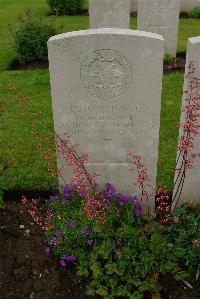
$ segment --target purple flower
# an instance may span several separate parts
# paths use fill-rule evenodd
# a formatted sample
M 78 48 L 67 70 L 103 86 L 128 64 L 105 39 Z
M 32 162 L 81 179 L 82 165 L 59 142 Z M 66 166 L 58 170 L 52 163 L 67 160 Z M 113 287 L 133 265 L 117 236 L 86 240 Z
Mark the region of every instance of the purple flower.
M 135 209 L 134 216 L 139 217 L 141 214 L 142 207 L 140 202 L 136 202 L 135 207 Z
M 65 185 L 63 188 L 63 193 L 65 197 L 69 197 L 75 194 L 74 193 L 70 188 L 69 185 Z
M 108 202 L 104 202 L 103 204 L 103 208 L 107 208 L 109 205 L 109 203 Z
M 64 255 L 63 256 L 63 260 L 69 261 L 73 262 L 76 261 L 76 256 L 72 255 L 68 255 L 66 254 Z
M 141 211 L 138 209 L 136 209 L 134 213 L 134 216 L 139 217 L 141 215 Z
M 58 238 L 61 237 L 62 231 L 59 229 L 56 230 L 56 235 Z
M 87 243 L 90 247 L 91 246 L 93 245 L 93 240 L 88 240 Z
M 58 244 L 58 240 L 54 237 L 53 237 L 50 242 L 52 245 L 57 245 Z
M 76 229 L 76 221 L 74 220 L 70 220 L 68 224 L 69 226 L 70 227 L 74 229 L 75 227 Z
M 47 212 L 47 219 L 48 221 L 51 220 L 52 216 L 52 211 L 48 209 Z
M 79 193 L 81 197 L 86 197 L 87 193 L 86 190 L 80 190 Z
M 62 268 L 66 268 L 67 264 L 66 263 L 63 259 L 59 261 L 59 263 Z
M 69 204 L 69 201 L 64 198 L 63 198 L 61 202 L 62 205 L 66 205 Z
M 67 257 L 67 261 L 71 261 L 72 262 L 76 261 L 76 256 L 72 255 L 71 255 Z
M 100 198 L 106 198 L 114 200 L 116 195 L 116 188 L 112 185 L 110 183 L 106 183 L 104 189 L 103 193 L 100 195 Z
M 46 246 L 45 244 L 44 249 L 45 254 L 49 254 L 51 250 L 51 249 L 47 244 Z
M 135 195 L 134 197 L 130 197 L 130 199 L 132 203 L 136 203 L 137 201 L 137 197 Z
M 97 192 L 98 186 L 98 184 L 96 183 L 94 183 L 93 186 L 92 186 L 94 191 Z
M 119 193 L 118 195 L 117 195 L 120 200 L 119 205 L 122 206 L 123 206 L 129 202 L 129 198 L 124 195 Z
M 90 232 L 89 228 L 87 227 L 82 229 L 82 234 L 85 236 L 87 236 Z
M 54 195 L 49 197 L 51 198 L 49 199 L 56 201 L 58 200 L 58 195 Z

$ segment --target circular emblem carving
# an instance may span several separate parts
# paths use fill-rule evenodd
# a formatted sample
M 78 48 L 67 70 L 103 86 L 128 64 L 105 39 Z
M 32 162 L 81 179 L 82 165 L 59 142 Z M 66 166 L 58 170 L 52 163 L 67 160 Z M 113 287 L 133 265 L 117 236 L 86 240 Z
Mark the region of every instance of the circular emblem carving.
M 84 87 L 90 95 L 96 98 L 108 100 L 118 96 L 125 92 L 129 86 L 131 81 L 131 77 L 132 77 L 130 64 L 126 58 L 116 50 L 106 49 L 101 49 L 95 51 L 86 58 L 83 62 L 81 68 L 81 80 Z

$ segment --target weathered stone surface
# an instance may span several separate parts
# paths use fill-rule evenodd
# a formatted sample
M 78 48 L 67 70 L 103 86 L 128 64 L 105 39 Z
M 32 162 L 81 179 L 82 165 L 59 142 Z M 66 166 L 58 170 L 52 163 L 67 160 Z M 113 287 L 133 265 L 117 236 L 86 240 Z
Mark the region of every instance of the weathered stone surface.
M 164 41 L 160 35 L 126 29 L 105 28 L 67 33 L 50 38 L 48 45 L 55 131 L 60 134 L 69 129 L 72 133 L 73 141 L 80 143 L 82 151 L 89 154 L 88 170 L 101 172 L 100 185 L 110 182 L 116 185 L 120 192 L 136 194 L 132 175 L 129 171 L 129 161 L 128 152 L 130 148 L 140 155 L 150 171 L 153 184 L 156 184 L 159 130 L 162 80 Z M 69 175 L 69 171 L 65 170 L 62 174 L 66 180 Z M 58 166 L 61 167 L 62 161 L 58 160 Z
M 181 0 L 181 11 L 188 11 L 194 8 L 195 7 L 200 7 L 200 0 Z
M 200 79 L 200 37 L 189 38 L 188 43 L 187 56 L 186 67 L 185 76 L 186 74 L 184 85 L 184 90 L 182 102 L 182 109 L 187 103 L 188 105 L 187 98 L 191 94 L 189 84 L 189 80 L 187 76 L 189 65 L 192 61 L 195 68 L 194 76 Z M 180 203 L 190 200 L 200 200 L 200 158 L 197 158 L 192 169 L 186 171 L 186 175 L 183 187 L 183 191 L 182 191 Z M 194 147 L 192 150 L 193 153 L 200 153 L 200 134 L 195 137 Z M 176 194 L 179 182 L 180 182 L 181 175 L 180 174 L 178 181 L 177 178 L 178 172 L 175 176 L 175 183 L 177 179 L 177 183 L 174 191 L 174 195 Z M 193 93 L 200 96 L 200 88 L 193 89 Z M 178 164 L 177 167 L 179 169 L 182 162 L 182 155 L 178 160 L 178 155 L 177 157 Z M 185 114 L 182 110 L 181 118 L 181 122 L 185 122 Z M 183 136 L 183 132 L 181 128 L 178 135 Z M 195 113 L 199 113 L 198 109 Z M 200 116 L 199 121 L 200 123 Z
M 131 13 L 136 12 L 137 12 L 138 2 L 138 0 L 130 0 L 130 9 Z
M 200 0 L 181 0 L 180 3 L 180 11 L 188 11 L 194 8 L 195 7 L 200 7 Z M 138 0 L 131 0 L 131 12 L 137 12 L 137 10 Z
M 140 0 L 138 3 L 138 12 L 137 25 L 137 29 L 155 33 L 163 35 L 165 42 L 165 53 L 170 54 L 175 57 L 176 55 L 177 44 L 178 34 L 179 16 L 180 6 L 180 0 Z
M 90 27 L 91 29 L 102 28 L 121 28 L 125 29 L 130 27 L 130 0 L 89 0 L 89 9 L 90 23 Z

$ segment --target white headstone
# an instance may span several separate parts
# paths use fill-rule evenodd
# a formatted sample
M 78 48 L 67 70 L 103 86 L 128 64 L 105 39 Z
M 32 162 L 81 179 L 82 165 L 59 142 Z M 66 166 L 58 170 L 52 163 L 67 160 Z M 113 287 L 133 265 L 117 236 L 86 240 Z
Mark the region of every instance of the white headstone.
M 200 0 L 181 0 L 181 11 L 187 11 L 191 10 L 196 7 L 200 7 Z
M 140 0 L 138 3 L 137 29 L 155 33 L 163 35 L 165 42 L 165 52 L 175 57 L 176 56 L 178 33 L 179 18 L 180 4 L 180 0 Z
M 200 107 L 200 37 L 195 37 L 188 40 L 188 44 L 186 64 L 186 75 L 184 85 L 184 90 L 182 102 L 182 110 L 184 106 L 188 104 L 187 99 L 191 93 L 189 78 L 187 75 L 189 70 L 188 67 L 192 61 L 195 69 L 193 77 L 199 78 L 199 88 L 193 89 L 193 93 L 199 97 L 199 100 L 195 101 L 198 102 Z M 200 200 L 200 158 L 194 159 L 194 168 L 186 170 L 186 175 L 181 196 L 180 203 L 190 200 Z M 200 154 L 200 134 L 195 137 L 194 148 L 192 149 L 192 153 Z M 181 173 L 177 180 L 178 171 L 175 176 L 175 182 L 177 181 L 176 187 L 174 191 L 174 195 L 176 194 L 179 182 L 181 178 Z M 185 118 L 185 113 L 186 112 L 182 111 L 180 122 L 184 122 Z M 177 155 L 178 163 L 177 168 L 180 168 L 182 161 L 182 156 L 178 159 Z M 183 137 L 183 131 L 184 130 L 180 129 L 179 135 Z M 195 111 L 196 115 L 200 113 L 200 109 Z M 200 123 L 200 116 L 197 121 Z
M 89 7 L 90 27 L 91 29 L 102 28 L 124 28 L 122 29 L 130 28 L 130 0 L 89 0 Z
M 163 62 L 164 42 L 162 36 L 145 32 L 108 28 L 71 32 L 51 37 L 48 43 L 51 84 L 55 130 L 60 135 L 67 129 L 72 132 L 73 141 L 80 143 L 82 151 L 89 154 L 88 170 L 96 171 L 101 174 L 100 181 L 101 186 L 107 182 L 115 184 L 120 192 L 128 194 L 137 194 L 133 183 L 134 179 L 130 171 L 128 152 L 130 148 L 140 155 L 150 172 L 153 184 L 156 184 L 157 163 L 160 115 Z M 62 174 L 65 179 L 69 177 L 66 169 Z M 58 160 L 58 167 L 62 162 Z
M 136 12 L 137 12 L 138 0 L 131 0 L 130 5 L 130 9 L 131 13 Z
M 200 0 L 181 0 L 180 3 L 180 11 L 187 11 L 191 10 L 196 7 L 200 7 Z M 131 0 L 131 12 L 137 12 L 137 6 L 139 1 L 140 1 L 142 0 L 137 1 L 139 0 Z

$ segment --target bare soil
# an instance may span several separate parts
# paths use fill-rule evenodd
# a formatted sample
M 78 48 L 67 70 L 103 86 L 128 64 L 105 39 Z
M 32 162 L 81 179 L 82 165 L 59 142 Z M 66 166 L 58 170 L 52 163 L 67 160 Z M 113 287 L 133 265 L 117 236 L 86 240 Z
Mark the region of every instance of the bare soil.
M 18 60 L 14 60 L 16 61 L 13 61 L 9 68 L 9 70 L 19 70 L 38 69 L 45 69 L 49 67 L 49 66 L 48 62 L 44 61 L 40 61 L 38 60 L 33 62 L 21 64 Z M 164 63 L 163 66 L 164 73 L 169 73 L 179 71 L 184 71 L 185 69 L 185 58 L 183 57 L 177 57 L 177 58 L 172 61 L 172 62 L 168 64 Z

